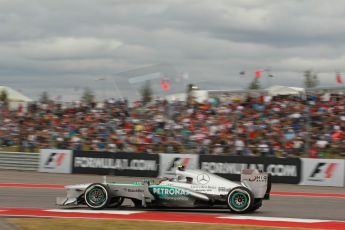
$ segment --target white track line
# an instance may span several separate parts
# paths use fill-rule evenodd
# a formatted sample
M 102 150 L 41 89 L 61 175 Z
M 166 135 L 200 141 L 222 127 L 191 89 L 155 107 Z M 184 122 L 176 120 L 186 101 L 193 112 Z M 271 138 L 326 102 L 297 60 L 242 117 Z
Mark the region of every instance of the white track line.
M 271 221 L 277 221 L 290 222 L 309 223 L 328 222 L 334 220 L 330 220 L 312 219 L 308 219 L 294 218 L 276 217 L 271 217 L 253 216 L 239 216 L 235 215 L 237 216 L 222 216 L 217 218 L 226 219 L 234 219 L 243 220 L 247 219 L 252 220 Z M 337 221 L 338 223 L 338 219 L 333 221 Z
M 78 210 L 60 209 L 50 209 L 44 211 L 53 212 L 71 213 L 83 213 L 100 214 L 112 214 L 127 215 L 141 213 L 144 211 L 133 211 L 115 210 Z

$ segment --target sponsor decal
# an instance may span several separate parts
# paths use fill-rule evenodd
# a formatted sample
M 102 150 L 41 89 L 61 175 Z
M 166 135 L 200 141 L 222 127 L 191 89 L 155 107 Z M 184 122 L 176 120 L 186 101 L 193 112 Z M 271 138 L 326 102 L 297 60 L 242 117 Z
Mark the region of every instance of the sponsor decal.
M 253 182 L 266 182 L 268 180 L 268 176 L 264 175 L 255 175 L 257 176 L 253 176 L 249 178 L 248 177 L 248 181 Z
M 334 173 L 335 172 L 337 167 L 337 163 L 332 162 L 334 163 L 319 162 L 312 171 L 308 179 L 308 180 L 315 181 L 324 181 L 325 179 L 329 179 L 333 177 Z
M 157 169 L 157 165 L 155 160 L 133 159 L 124 159 L 102 158 L 80 157 L 75 157 L 74 163 L 74 167 L 77 168 L 97 168 L 108 169 L 127 170 L 131 170 L 152 171 L 156 171 Z
M 218 187 L 218 191 L 223 192 L 227 191 L 229 190 L 224 187 Z
M 190 194 L 190 192 L 186 190 L 178 188 L 163 186 L 158 186 L 156 187 L 151 187 L 150 190 L 150 192 L 151 190 L 153 195 L 158 195 L 159 197 L 172 196 L 189 196 Z
M 217 187 L 216 186 L 204 185 L 201 184 L 197 185 L 192 185 L 191 188 L 192 189 L 197 192 L 211 192 L 217 190 Z
M 191 188 L 194 189 L 200 189 L 198 188 L 202 189 L 206 189 L 204 188 L 209 189 L 216 189 L 217 187 L 218 186 L 206 185 L 191 185 Z
M 210 181 L 210 177 L 206 174 L 199 174 L 197 177 L 197 182 L 200 184 L 206 184 Z
M 53 169 L 61 165 L 63 162 L 65 158 L 66 153 L 60 152 L 61 153 L 55 152 L 51 152 L 53 153 L 50 153 L 45 163 L 44 164 L 44 168 L 51 169 Z

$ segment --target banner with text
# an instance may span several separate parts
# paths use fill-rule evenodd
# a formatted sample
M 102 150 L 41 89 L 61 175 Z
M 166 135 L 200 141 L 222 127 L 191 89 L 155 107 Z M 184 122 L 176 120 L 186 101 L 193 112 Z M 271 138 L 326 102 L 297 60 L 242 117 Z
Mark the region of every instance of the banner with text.
M 158 175 L 159 156 L 156 154 L 136 153 L 120 152 L 115 153 L 111 152 L 78 151 L 74 151 L 72 172 L 75 173 L 98 174 L 105 175 L 130 176 L 143 177 L 157 177 Z
M 199 163 L 200 169 L 213 173 L 217 174 L 225 178 L 236 181 L 240 181 L 240 174 L 242 169 L 257 169 L 272 174 L 272 183 L 279 183 L 298 184 L 301 180 L 301 160 L 298 158 L 285 158 L 263 157 L 252 157 L 230 156 L 199 155 Z

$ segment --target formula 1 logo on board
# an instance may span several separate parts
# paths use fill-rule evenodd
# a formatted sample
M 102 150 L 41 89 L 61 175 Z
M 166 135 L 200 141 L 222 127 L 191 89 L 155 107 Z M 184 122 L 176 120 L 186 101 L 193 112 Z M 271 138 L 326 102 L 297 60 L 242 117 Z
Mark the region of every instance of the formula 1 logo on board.
M 337 163 L 333 163 L 319 162 L 312 171 L 308 179 L 308 180 L 313 181 L 324 181 L 325 179 L 329 179 L 333 177 L 334 173 L 335 172 L 337 167 Z
M 53 169 L 60 166 L 63 162 L 65 158 L 66 153 L 59 153 L 54 152 L 50 153 L 44 165 L 45 168 Z
M 174 157 L 168 166 L 166 170 L 166 172 L 173 172 L 173 171 L 178 165 L 182 165 L 186 168 L 188 168 L 188 166 L 190 162 L 191 158 L 183 157 L 185 158 L 179 157 Z

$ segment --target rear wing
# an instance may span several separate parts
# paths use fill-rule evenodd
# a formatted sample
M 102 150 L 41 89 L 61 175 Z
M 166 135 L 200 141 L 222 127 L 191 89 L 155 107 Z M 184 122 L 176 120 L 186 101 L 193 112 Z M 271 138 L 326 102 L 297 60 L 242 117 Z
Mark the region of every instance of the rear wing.
M 269 199 L 271 187 L 271 183 L 270 174 L 269 174 L 265 172 L 261 172 L 256 169 L 243 169 L 241 172 L 241 181 L 242 185 L 243 185 L 251 190 L 255 198 Z

